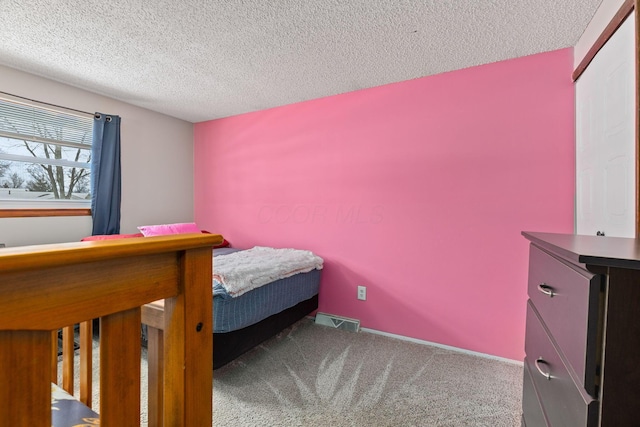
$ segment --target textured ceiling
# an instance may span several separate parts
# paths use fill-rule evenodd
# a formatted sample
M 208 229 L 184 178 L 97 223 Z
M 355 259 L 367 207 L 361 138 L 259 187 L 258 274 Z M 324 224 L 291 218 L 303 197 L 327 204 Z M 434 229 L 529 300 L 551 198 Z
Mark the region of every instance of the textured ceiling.
M 439 73 L 536 53 L 574 46 L 602 0 L 179 0 L 98 2 L 93 0 L 0 0 L 0 64 L 25 71 L 192 122 L 208 120 Z

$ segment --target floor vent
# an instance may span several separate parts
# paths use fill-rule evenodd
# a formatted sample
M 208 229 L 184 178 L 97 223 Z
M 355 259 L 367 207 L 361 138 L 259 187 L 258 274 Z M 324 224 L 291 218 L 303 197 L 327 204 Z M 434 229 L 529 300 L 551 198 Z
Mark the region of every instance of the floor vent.
M 315 323 L 318 324 L 348 331 L 355 332 L 359 332 L 360 328 L 360 321 L 356 319 L 352 319 L 329 314 L 323 313 L 317 313 L 315 317 Z

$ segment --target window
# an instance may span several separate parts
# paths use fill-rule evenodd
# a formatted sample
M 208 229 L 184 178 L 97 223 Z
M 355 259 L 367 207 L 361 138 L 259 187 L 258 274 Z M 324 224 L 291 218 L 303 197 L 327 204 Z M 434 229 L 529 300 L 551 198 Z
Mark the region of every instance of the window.
M 92 115 L 49 106 L 31 101 L 0 95 L 0 209 L 65 209 L 90 208 L 91 203 L 90 188 L 90 165 L 93 119 Z

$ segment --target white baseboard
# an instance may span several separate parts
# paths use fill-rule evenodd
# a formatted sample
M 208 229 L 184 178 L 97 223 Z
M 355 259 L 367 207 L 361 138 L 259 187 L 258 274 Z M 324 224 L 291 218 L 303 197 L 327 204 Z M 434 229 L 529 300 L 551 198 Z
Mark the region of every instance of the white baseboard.
M 523 361 L 515 360 L 492 355 L 473 351 L 437 343 L 427 341 L 404 336 L 380 331 L 372 329 L 361 327 L 361 331 L 385 336 L 392 338 L 424 345 L 432 346 L 448 350 L 454 351 L 479 357 L 496 360 L 516 365 L 523 366 Z
M 462 353 L 475 356 L 499 361 L 517 365 L 520 366 L 524 366 L 523 361 L 510 359 L 488 354 L 473 351 L 437 343 L 404 336 L 380 331 L 368 328 L 361 327 L 360 331 L 384 336 L 405 341 L 407 341 L 423 345 L 432 346 L 444 349 Z M 305 316 L 312 320 L 316 319 L 314 315 Z

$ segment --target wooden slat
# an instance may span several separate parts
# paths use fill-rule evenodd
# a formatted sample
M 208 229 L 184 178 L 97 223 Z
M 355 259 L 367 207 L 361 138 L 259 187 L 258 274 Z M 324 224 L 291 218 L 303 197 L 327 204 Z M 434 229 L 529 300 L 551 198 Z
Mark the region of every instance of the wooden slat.
M 143 322 L 147 327 L 148 388 L 148 415 L 149 427 L 163 427 L 163 395 L 164 337 L 163 333 L 164 323 L 164 300 L 159 300 L 142 306 L 142 316 Z
M 63 344 L 62 348 L 63 352 L 63 357 L 62 388 L 72 395 L 74 392 L 74 386 L 73 382 L 74 376 L 74 333 L 73 326 L 68 326 L 63 328 Z
M 93 342 L 92 338 L 93 327 L 92 320 L 91 320 L 80 323 L 80 368 L 79 372 L 80 386 L 80 401 L 91 408 L 92 406 L 92 388 L 93 350 Z
M 0 403 L 0 427 L 16 427 L 51 426 L 51 384 L 48 380 L 51 374 L 51 341 L 52 335 L 50 331 L 0 331 Z
M 210 250 L 203 248 L 186 251 L 181 260 L 180 292 L 176 297 L 165 299 L 164 322 L 164 355 L 165 367 L 164 390 L 164 419 L 165 425 L 197 426 L 210 424 L 212 417 L 212 381 L 213 363 L 212 356 L 213 346 L 212 323 L 212 289 L 211 285 L 212 267 Z M 180 372 L 181 367 L 185 372 Z
M 52 336 L 51 341 L 51 364 L 50 362 L 51 368 L 51 382 L 57 384 L 58 384 L 58 330 L 51 331 Z
M 164 346 L 163 331 L 154 327 L 147 325 L 147 332 L 148 340 L 147 349 L 148 371 L 148 419 L 149 427 L 163 427 L 163 384 L 164 380 L 163 371 L 164 364 L 163 357 L 163 350 Z
M 140 378 L 141 368 L 140 363 L 141 353 L 140 336 L 141 314 L 140 307 L 102 317 L 100 321 L 100 410 L 102 427 L 117 427 L 139 425 L 140 421 Z
M 163 374 L 164 364 L 164 328 L 164 300 L 160 300 L 142 306 L 142 316 L 143 322 L 147 327 L 147 364 L 149 372 L 147 386 L 149 427 L 162 427 L 163 423 L 164 400 L 163 397 L 163 384 L 164 378 Z

